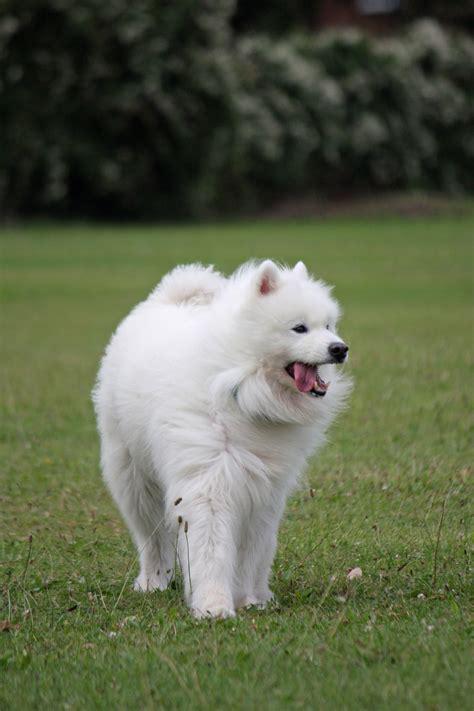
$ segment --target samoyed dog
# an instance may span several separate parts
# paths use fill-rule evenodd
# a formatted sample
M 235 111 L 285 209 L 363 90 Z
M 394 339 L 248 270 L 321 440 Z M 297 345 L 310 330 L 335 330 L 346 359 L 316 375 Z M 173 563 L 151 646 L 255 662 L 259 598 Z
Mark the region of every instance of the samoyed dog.
M 102 362 L 93 396 L 101 440 L 101 464 L 105 480 L 139 550 L 140 571 L 134 585 L 137 591 L 164 590 L 173 577 L 176 559 L 181 567 L 186 601 L 195 617 L 234 617 L 236 608 L 252 605 L 263 606 L 272 599 L 269 577 L 277 543 L 277 533 L 287 497 L 295 487 L 309 457 L 323 441 L 326 430 L 342 406 L 351 384 L 335 367 L 346 360 L 348 347 L 336 333 L 339 308 L 325 283 L 313 279 L 301 261 L 292 270 L 269 261 L 246 264 L 227 279 L 212 268 L 197 264 L 179 266 L 165 276 L 148 298 L 133 309 L 114 333 Z

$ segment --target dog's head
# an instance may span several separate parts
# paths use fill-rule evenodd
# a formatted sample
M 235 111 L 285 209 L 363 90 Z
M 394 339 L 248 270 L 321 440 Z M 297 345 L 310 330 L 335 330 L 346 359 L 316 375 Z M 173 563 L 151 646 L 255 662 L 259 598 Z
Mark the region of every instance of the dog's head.
M 258 266 L 241 271 L 235 278 L 239 285 L 241 300 L 235 314 L 235 340 L 239 363 L 246 373 L 235 390 L 236 401 L 250 415 L 259 415 L 271 420 L 307 423 L 327 413 L 341 402 L 342 392 L 348 390 L 335 366 L 342 364 L 347 358 L 349 348 L 337 333 L 337 326 L 340 310 L 327 285 L 310 277 L 304 264 L 300 262 L 292 269 L 279 267 L 268 259 Z

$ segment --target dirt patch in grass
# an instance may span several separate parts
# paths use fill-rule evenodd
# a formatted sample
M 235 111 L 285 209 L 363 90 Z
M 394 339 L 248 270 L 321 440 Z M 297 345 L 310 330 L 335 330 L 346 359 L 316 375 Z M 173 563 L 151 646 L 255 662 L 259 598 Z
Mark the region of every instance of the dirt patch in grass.
M 343 193 L 329 197 L 320 196 L 315 193 L 302 196 L 296 196 L 279 201 L 261 213 L 262 217 L 274 219 L 286 219 L 342 216 L 340 217 L 381 217 L 385 216 L 420 217 L 443 215 L 463 216 L 474 212 L 474 202 L 472 198 L 464 197 L 453 197 L 448 195 L 414 192 L 412 193 L 360 194 Z

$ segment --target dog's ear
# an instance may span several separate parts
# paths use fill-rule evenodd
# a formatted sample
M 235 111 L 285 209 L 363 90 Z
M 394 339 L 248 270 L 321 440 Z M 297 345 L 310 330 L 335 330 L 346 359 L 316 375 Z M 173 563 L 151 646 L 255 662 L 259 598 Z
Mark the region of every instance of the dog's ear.
M 266 295 L 274 291 L 278 288 L 278 284 L 280 280 L 280 274 L 277 266 L 272 260 L 265 260 L 258 268 L 256 277 L 258 293 L 261 295 Z
M 308 272 L 307 268 L 303 262 L 299 261 L 295 266 L 293 270 L 295 274 L 301 278 L 308 278 Z

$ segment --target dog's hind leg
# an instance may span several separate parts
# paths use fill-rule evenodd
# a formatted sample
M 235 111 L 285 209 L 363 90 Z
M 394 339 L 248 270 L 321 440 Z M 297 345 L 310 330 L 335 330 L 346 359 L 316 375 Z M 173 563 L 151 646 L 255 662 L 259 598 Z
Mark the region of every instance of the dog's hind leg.
M 133 506 L 133 513 L 129 514 L 128 522 L 136 543 L 140 559 L 140 571 L 133 588 L 138 591 L 151 591 L 157 589 L 162 590 L 166 589 L 174 574 L 175 555 L 172 536 L 165 523 L 165 510 L 161 492 L 157 484 L 147 481 L 136 493 L 136 500 Z M 130 524 L 133 518 L 134 523 Z
M 137 470 L 128 450 L 115 433 L 102 436 L 102 447 L 101 458 L 104 478 L 135 542 L 140 560 L 140 571 L 134 585 L 135 590 L 144 591 L 165 590 L 174 574 L 174 550 L 172 536 L 165 523 L 165 513 L 162 493 L 157 483 Z

